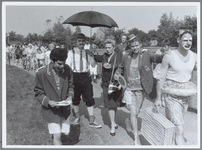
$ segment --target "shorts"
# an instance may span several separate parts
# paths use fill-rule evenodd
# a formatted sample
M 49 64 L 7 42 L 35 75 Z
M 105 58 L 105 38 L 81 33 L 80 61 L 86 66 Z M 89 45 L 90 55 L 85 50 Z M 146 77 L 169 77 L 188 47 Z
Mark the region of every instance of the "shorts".
M 169 94 L 163 94 L 162 97 L 163 100 L 165 100 L 165 108 L 166 118 L 170 120 L 174 125 L 180 125 L 184 124 L 184 112 L 187 110 L 188 106 L 188 102 L 190 98 L 190 97 L 177 96 Z
M 88 73 L 75 73 L 73 74 L 74 76 L 74 94 L 73 105 L 79 106 L 78 105 L 80 104 L 81 96 L 87 107 L 90 107 L 94 105 L 95 103 L 94 99 L 93 98 L 93 87 L 91 83 L 92 82 L 91 78 Z
M 54 134 L 63 133 L 67 135 L 69 134 L 70 130 L 70 118 L 69 116 L 66 120 L 63 118 L 61 118 L 61 122 L 59 123 L 48 123 L 48 126 L 49 134 Z
M 126 103 L 126 108 L 130 110 L 131 107 L 132 109 L 135 105 L 136 111 L 136 113 L 139 113 L 140 110 L 144 100 L 145 94 L 145 92 L 141 90 L 136 90 L 132 91 L 128 90 L 125 90 L 123 99 L 122 100 L 123 103 Z

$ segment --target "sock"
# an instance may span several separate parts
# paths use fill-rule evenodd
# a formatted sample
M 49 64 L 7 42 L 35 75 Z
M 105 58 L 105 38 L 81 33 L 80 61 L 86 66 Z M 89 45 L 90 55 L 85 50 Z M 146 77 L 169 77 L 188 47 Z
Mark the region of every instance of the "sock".
M 78 118 L 80 118 L 79 112 L 77 113 L 75 113 L 75 117 Z
M 89 122 L 92 123 L 93 123 L 95 118 L 92 114 L 92 116 L 89 116 Z

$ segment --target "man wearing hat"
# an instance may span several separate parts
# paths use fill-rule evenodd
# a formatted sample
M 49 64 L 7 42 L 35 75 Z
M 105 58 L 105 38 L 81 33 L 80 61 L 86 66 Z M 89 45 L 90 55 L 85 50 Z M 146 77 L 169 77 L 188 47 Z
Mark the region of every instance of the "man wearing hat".
M 80 117 L 79 112 L 79 106 L 81 98 L 81 96 L 87 107 L 87 109 L 89 116 L 89 126 L 92 127 L 97 128 L 101 128 L 102 126 L 95 122 L 94 111 L 94 106 L 95 102 L 93 98 L 93 87 L 91 83 L 91 79 L 89 73 L 90 59 L 92 59 L 88 53 L 84 48 L 85 44 L 85 35 L 81 33 L 80 32 L 77 36 L 76 43 L 76 47 L 75 47 L 71 50 L 68 53 L 68 59 L 66 60 L 66 64 L 68 64 L 72 69 L 73 70 L 74 82 L 75 89 L 74 90 L 75 92 L 73 100 L 73 106 L 75 114 L 75 118 L 76 117 L 73 123 L 74 125 L 79 124 Z
M 190 82 L 192 75 L 192 71 L 197 68 L 197 57 L 196 53 L 192 52 L 190 49 L 192 45 L 192 33 L 190 28 L 182 27 L 179 31 L 179 36 L 177 40 L 179 46 L 174 50 L 170 51 L 171 53 L 165 55 L 162 61 L 161 69 L 159 72 L 157 84 L 157 96 L 155 102 L 156 109 L 162 105 L 162 101 L 166 101 L 165 102 L 166 117 L 176 126 L 175 133 L 175 139 L 176 145 L 185 145 L 184 132 L 184 114 L 188 106 L 188 102 L 190 98 L 190 96 L 196 94 L 197 90 L 196 89 L 196 85 Z
M 124 52 L 122 51 L 124 51 L 126 46 L 126 42 L 127 36 L 124 34 L 122 34 L 121 37 L 122 42 L 116 46 L 115 50 L 118 51 Z
M 128 41 L 126 47 L 125 46 L 123 53 L 122 51 L 123 54 L 130 53 L 131 47 L 131 43 L 134 42 L 134 41 L 136 37 L 134 34 L 130 34 L 128 37 Z M 129 50 L 129 51 L 128 52 L 128 50 Z

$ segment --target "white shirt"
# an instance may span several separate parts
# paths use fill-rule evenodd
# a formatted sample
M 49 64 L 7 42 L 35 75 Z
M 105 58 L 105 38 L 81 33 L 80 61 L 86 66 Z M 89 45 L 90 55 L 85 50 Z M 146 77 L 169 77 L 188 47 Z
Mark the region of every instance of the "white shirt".
M 43 53 L 39 53 L 41 54 L 37 53 L 36 55 L 36 59 L 45 59 L 45 54 Z
M 191 74 L 194 68 L 195 64 L 194 54 L 193 52 L 189 50 L 189 54 L 190 56 L 188 61 L 187 62 L 183 62 L 177 54 L 175 50 L 173 50 L 172 52 L 171 50 L 172 60 L 172 61 L 169 68 L 168 69 L 166 76 L 166 78 L 177 82 L 188 82 L 191 78 Z
M 46 50 L 45 57 L 45 61 L 46 65 L 50 63 L 51 62 L 50 57 L 50 55 L 51 51 L 49 49 L 47 52 Z
M 90 48 L 90 44 L 85 44 L 84 49 L 85 49 L 89 50 Z
M 88 72 L 90 67 L 90 63 L 89 62 L 91 62 L 92 56 L 91 58 L 88 54 L 87 56 L 88 58 L 88 63 L 86 66 L 86 51 L 84 50 L 82 50 L 82 57 L 83 65 L 83 69 L 84 70 L 80 71 L 80 49 L 78 49 L 77 47 L 75 48 L 74 49 L 75 63 L 74 62 L 73 56 L 73 52 L 71 49 L 68 53 L 68 56 L 66 60 L 66 64 L 67 64 L 72 68 L 73 72 Z M 74 64 L 75 64 L 75 68 L 74 69 Z

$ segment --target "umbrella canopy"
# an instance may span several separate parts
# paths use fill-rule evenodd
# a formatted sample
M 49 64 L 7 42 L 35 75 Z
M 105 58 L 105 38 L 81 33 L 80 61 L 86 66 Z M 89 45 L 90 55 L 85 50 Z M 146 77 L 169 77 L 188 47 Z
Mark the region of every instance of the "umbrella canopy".
M 110 17 L 107 15 L 99 12 L 93 11 L 82 11 L 84 12 L 80 12 L 75 14 L 71 16 L 62 23 L 65 24 L 70 24 L 74 26 L 88 26 L 93 28 L 96 27 L 107 27 L 109 28 L 114 27 L 118 27 L 117 23 Z

